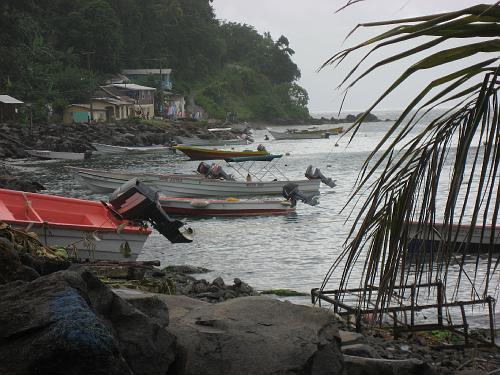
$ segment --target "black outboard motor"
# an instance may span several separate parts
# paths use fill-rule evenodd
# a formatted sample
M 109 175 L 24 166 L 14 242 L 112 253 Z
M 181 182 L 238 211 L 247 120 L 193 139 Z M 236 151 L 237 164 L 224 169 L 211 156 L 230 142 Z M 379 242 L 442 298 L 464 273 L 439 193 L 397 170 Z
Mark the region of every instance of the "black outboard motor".
M 336 187 L 336 180 L 333 180 L 323 175 L 319 168 L 316 168 L 313 173 L 313 166 L 311 165 L 310 164 L 305 173 L 305 177 L 306 177 L 311 180 L 316 179 L 320 179 L 323 183 L 332 188 Z
M 203 175 L 208 178 L 215 179 L 222 179 L 230 181 L 234 179 L 232 175 L 226 173 L 220 165 L 214 163 L 214 164 L 210 165 L 204 162 L 201 162 L 197 168 L 197 172 Z
M 293 183 L 289 183 L 284 185 L 282 189 L 282 194 L 284 198 L 291 202 L 292 206 L 294 208 L 299 200 L 306 204 L 313 206 L 319 204 L 317 197 L 313 194 L 305 194 L 300 191 L 298 185 Z
M 193 229 L 186 227 L 182 221 L 170 219 L 161 206 L 159 202 L 159 194 L 135 178 L 124 184 L 110 195 L 109 202 L 113 208 L 122 218 L 132 220 L 142 220 L 149 221 L 155 229 L 156 229 L 172 243 L 185 243 L 192 242 Z

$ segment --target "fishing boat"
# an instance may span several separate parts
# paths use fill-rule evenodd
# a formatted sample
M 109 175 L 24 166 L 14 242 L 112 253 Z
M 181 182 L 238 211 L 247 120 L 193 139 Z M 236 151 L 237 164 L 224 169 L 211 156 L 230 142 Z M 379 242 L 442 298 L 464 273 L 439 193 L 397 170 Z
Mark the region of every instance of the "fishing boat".
M 100 170 L 74 167 L 67 167 L 85 186 L 95 193 L 110 193 L 132 178 L 137 178 L 148 186 L 159 191 L 163 196 L 172 197 L 204 198 L 213 197 L 243 197 L 267 195 L 281 195 L 283 186 L 290 182 L 296 184 L 301 191 L 307 194 L 311 193 L 319 194 L 321 179 L 314 177 L 308 177 L 311 179 L 295 180 L 289 180 L 281 171 L 276 162 L 282 155 L 266 155 L 254 157 L 232 158 L 225 159 L 228 164 L 242 180 L 237 180 L 229 176 L 224 178 L 223 174 L 215 175 L 209 171 L 197 174 L 148 174 Z M 255 172 L 249 168 L 257 162 L 267 162 Z M 250 174 L 250 179 L 246 179 Z
M 0 189 L 0 221 L 5 222 L 15 228 L 35 233 L 43 244 L 50 247 L 62 247 L 67 249 L 70 256 L 82 259 L 124 261 L 135 260 L 141 251 L 147 238 L 151 233 L 151 229 L 119 218 L 106 205 L 101 202 L 70 198 L 57 196 Z
M 83 160 L 87 159 L 91 157 L 91 152 L 82 153 L 62 152 L 58 152 L 46 150 L 25 150 L 25 152 L 31 156 L 42 159 L 46 159 L 69 160 Z
M 223 160 L 227 158 L 244 157 L 259 156 L 270 155 L 264 148 L 260 150 L 245 150 L 241 151 L 213 149 L 197 147 L 189 146 L 174 146 L 175 149 L 182 152 L 188 156 L 192 160 Z
M 268 130 L 271 135 L 277 140 L 287 140 L 310 139 L 322 139 L 329 138 L 330 134 L 329 132 L 321 130 L 321 131 L 312 130 L 298 131 L 293 130 L 285 132 L 279 132 L 271 130 Z
M 191 137 L 175 136 L 174 140 L 178 145 L 191 146 L 223 146 L 240 145 L 244 145 L 248 144 L 252 142 L 249 138 L 244 139 L 240 138 L 228 139 L 222 139 L 214 138 L 204 139 L 197 137 Z
M 98 143 L 90 143 L 96 149 L 98 153 L 105 154 L 140 154 L 159 153 L 170 152 L 170 147 L 164 146 L 141 146 L 139 147 L 121 146 L 110 145 Z
M 477 225 L 473 228 L 469 225 L 460 225 L 446 226 L 442 223 L 435 223 L 431 226 L 427 225 L 423 226 L 416 222 L 410 222 L 409 227 L 409 236 L 412 240 L 410 242 L 410 250 L 414 251 L 421 249 L 438 251 L 441 242 L 447 241 L 453 246 L 454 250 L 464 253 L 473 252 L 488 252 L 491 250 L 495 252 L 500 252 L 500 226 L 495 226 L 497 227 Z
M 270 199 L 265 200 L 229 198 L 222 200 L 184 198 L 164 197 L 160 197 L 160 204 L 167 214 L 181 216 L 219 216 L 223 217 L 244 216 L 255 216 L 286 215 L 295 212 L 295 208 L 288 200 Z

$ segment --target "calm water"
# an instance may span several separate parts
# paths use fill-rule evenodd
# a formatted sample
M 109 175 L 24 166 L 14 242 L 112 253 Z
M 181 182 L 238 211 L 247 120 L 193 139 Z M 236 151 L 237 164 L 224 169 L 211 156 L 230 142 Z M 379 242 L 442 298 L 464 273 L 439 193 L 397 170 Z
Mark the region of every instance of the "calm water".
M 315 287 L 319 287 L 328 269 L 341 250 L 351 225 L 345 224 L 349 211 L 340 212 L 349 197 L 362 163 L 392 122 L 365 124 L 351 144 L 347 146 L 348 139 L 339 139 L 338 135 L 329 139 L 286 141 L 264 141 L 265 130 L 255 131 L 256 145 L 262 143 L 273 153 L 290 153 L 281 162 L 283 172 L 290 178 L 302 178 L 307 166 L 311 164 L 321 169 L 324 174 L 337 180 L 337 188 L 321 187 L 320 206 L 311 207 L 299 203 L 296 213 L 289 216 L 233 218 L 188 219 L 189 225 L 195 229 L 196 239 L 192 244 L 171 244 L 156 232 L 150 237 L 140 257 L 141 260 L 158 259 L 163 265 L 176 264 L 187 264 L 206 267 L 214 271 L 204 277 L 209 280 L 221 276 L 229 284 L 236 276 L 258 289 L 285 288 L 306 292 Z M 181 155 L 144 155 L 121 157 L 102 157 L 83 162 L 25 161 L 17 162 L 32 179 L 36 179 L 48 188 L 50 193 L 83 198 L 103 199 L 107 197 L 89 194 L 64 168 L 64 164 L 94 168 L 123 169 L 153 172 L 189 172 L 195 170 L 199 162 L 193 162 Z M 329 287 L 335 287 L 339 277 L 334 276 Z M 361 268 L 353 272 L 355 278 L 361 274 Z M 250 146 L 237 146 L 236 149 L 244 149 Z

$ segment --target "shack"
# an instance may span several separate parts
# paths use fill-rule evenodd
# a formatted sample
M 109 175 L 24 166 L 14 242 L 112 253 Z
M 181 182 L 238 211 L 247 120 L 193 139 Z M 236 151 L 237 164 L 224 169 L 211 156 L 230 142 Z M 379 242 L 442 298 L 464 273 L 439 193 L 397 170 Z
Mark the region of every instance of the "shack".
M 0 95 L 0 122 L 12 120 L 16 119 L 19 111 L 18 107 L 24 103 L 21 101 L 8 95 Z

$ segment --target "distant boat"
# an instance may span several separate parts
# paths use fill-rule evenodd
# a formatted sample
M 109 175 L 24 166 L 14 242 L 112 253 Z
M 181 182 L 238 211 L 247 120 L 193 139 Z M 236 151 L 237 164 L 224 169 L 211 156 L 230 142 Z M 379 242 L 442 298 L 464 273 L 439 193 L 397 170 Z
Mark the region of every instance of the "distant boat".
M 270 155 L 266 150 L 246 150 L 242 151 L 228 150 L 213 149 L 180 145 L 182 146 L 174 146 L 175 149 L 182 152 L 188 156 L 192 160 L 222 160 L 227 158 L 242 157 L 259 156 Z
M 58 152 L 46 150 L 25 150 L 25 152 L 31 156 L 42 159 L 49 159 L 72 160 L 82 160 L 90 158 L 91 153 L 82 153 L 62 152 Z
M 147 238 L 151 233 L 150 229 L 119 218 L 103 203 L 94 201 L 62 197 L 57 196 L 0 189 L 0 221 L 5 222 L 15 228 L 36 233 L 40 241 L 45 245 L 51 247 L 57 246 L 66 248 L 70 256 L 74 256 L 81 259 L 99 260 L 130 261 L 135 260 L 141 251 Z
M 197 137 L 187 137 L 177 136 L 173 139 L 178 145 L 193 146 L 220 146 L 241 145 L 245 145 L 253 142 L 249 139 L 243 139 L 239 138 L 231 139 L 218 139 L 214 138 L 210 139 L 204 139 Z
M 170 147 L 164 146 L 142 146 L 138 147 L 124 146 L 120 146 L 110 145 L 98 143 L 90 143 L 99 153 L 104 154 L 138 154 L 159 153 L 170 152 Z
M 476 225 L 471 233 L 471 225 L 453 225 L 450 231 L 448 225 L 448 234 L 443 223 L 434 223 L 430 231 L 428 226 L 419 226 L 418 222 L 411 222 L 409 228 L 409 236 L 412 240 L 410 241 L 411 250 L 416 250 L 422 248 L 426 250 L 434 249 L 434 251 L 438 250 L 440 243 L 445 241 L 449 238 L 451 243 L 454 245 L 454 250 L 461 252 L 487 252 L 491 249 L 496 252 L 500 252 L 500 226 L 493 227 L 489 226 Z M 469 236 L 471 236 L 468 244 L 467 244 Z
M 297 131 L 283 132 L 279 132 L 268 130 L 270 134 L 274 137 L 275 140 L 286 140 L 309 139 L 322 139 L 329 138 L 329 133 L 322 131 Z
M 267 200 L 245 199 L 228 198 L 224 200 L 183 198 L 165 197 L 160 197 L 160 203 L 165 212 L 170 215 L 191 216 L 257 216 L 284 215 L 292 213 L 295 209 L 290 202 L 282 199 Z

